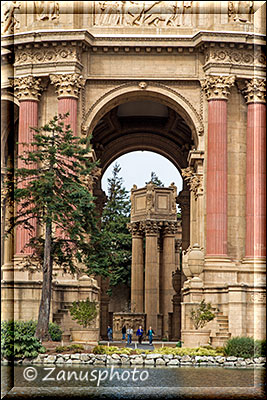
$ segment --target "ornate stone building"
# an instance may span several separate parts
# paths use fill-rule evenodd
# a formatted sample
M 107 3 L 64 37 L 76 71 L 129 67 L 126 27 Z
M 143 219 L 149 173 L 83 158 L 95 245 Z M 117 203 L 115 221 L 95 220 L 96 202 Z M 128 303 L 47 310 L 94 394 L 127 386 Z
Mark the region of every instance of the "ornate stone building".
M 133 150 L 148 150 L 157 152 L 170 160 L 183 175 L 183 187 L 176 199 L 182 210 L 182 231 L 183 267 L 187 278 L 181 293 L 182 335 L 193 329 L 189 311 L 203 298 L 219 310 L 215 320 L 208 324 L 212 344 L 222 343 L 229 336 L 245 335 L 260 338 L 265 337 L 265 225 L 266 221 L 265 200 L 265 56 L 263 50 L 265 35 L 265 1 L 175 1 L 165 2 L 116 1 L 111 2 L 61 1 L 9 1 L 2 4 L 2 111 L 4 118 L 1 127 L 1 172 L 3 177 L 7 166 L 12 164 L 20 147 L 15 142 L 31 141 L 30 126 L 41 126 L 56 113 L 70 112 L 69 121 L 75 134 L 79 136 L 91 135 L 92 156 L 100 160 L 102 174 L 117 157 Z M 2 241 L 2 299 L 4 312 L 19 318 L 36 318 L 40 296 L 41 274 L 19 270 L 19 263 L 23 258 L 22 250 L 27 240 L 27 233 L 18 229 L 13 240 Z M 64 305 L 80 296 L 82 286 L 93 296 L 98 296 L 100 281 L 80 282 L 79 277 L 63 276 L 60 272 L 54 284 L 53 313 L 58 314 Z M 104 198 L 100 177 L 93 187 L 100 211 Z M 2 201 L 2 228 L 7 214 L 12 212 Z M 104 289 L 100 306 L 107 307 Z M 192 248 L 197 242 L 200 248 Z

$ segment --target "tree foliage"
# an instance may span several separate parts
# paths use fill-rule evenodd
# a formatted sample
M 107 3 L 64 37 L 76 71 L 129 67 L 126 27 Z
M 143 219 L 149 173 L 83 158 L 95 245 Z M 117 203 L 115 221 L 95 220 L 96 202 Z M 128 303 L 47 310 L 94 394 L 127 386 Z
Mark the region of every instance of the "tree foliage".
M 127 228 L 127 223 L 130 222 L 130 212 L 131 206 L 129 196 L 129 194 L 123 186 L 123 179 L 119 176 L 121 168 L 117 162 L 114 166 L 112 173 L 112 177 L 108 179 L 108 196 L 106 204 L 103 210 L 101 225 L 102 236 L 103 240 L 102 244 L 109 250 L 106 253 L 106 264 L 109 268 L 110 276 L 110 287 L 123 283 L 130 286 L 131 256 L 131 235 Z
M 33 249 L 33 254 L 27 265 L 42 265 L 43 275 L 42 297 L 41 301 L 36 336 L 41 339 L 48 338 L 48 325 L 50 309 L 52 272 L 55 264 L 67 271 L 74 272 L 78 266 L 85 265 L 90 273 L 106 274 L 106 269 L 102 269 L 97 263 L 90 263 L 91 259 L 98 250 L 94 245 L 101 241 L 95 210 L 94 198 L 88 186 L 87 178 L 91 176 L 98 165 L 90 159 L 90 148 L 88 139 L 83 139 L 73 136 L 69 125 L 64 126 L 64 120 L 68 114 L 63 116 L 55 117 L 41 128 L 34 128 L 33 141 L 29 144 L 23 144 L 24 153 L 18 155 L 19 167 L 9 172 L 9 178 L 7 182 L 7 193 L 11 202 L 15 201 L 17 205 L 17 214 L 10 219 L 7 233 L 12 233 L 15 227 L 19 226 L 30 232 L 31 238 L 26 245 Z M 35 225 L 34 220 L 41 229 L 36 232 Z M 92 237 L 97 237 L 94 241 L 88 239 Z
M 145 184 L 152 183 L 156 186 L 160 187 L 164 187 L 164 184 L 163 183 L 158 177 L 154 171 L 152 171 L 151 174 L 150 180 L 149 182 L 145 182 Z

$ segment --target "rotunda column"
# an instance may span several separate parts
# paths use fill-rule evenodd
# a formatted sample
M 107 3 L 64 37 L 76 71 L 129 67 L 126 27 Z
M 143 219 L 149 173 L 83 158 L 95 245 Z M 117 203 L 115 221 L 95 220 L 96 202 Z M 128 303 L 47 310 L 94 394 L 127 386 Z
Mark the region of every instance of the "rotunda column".
M 248 105 L 247 112 L 247 135 L 246 166 L 246 244 L 245 257 L 254 259 L 266 257 L 266 165 L 266 84 L 264 79 L 254 78 L 246 82 L 246 86 L 244 93 Z
M 159 308 L 159 267 L 158 248 L 158 244 L 159 226 L 157 222 L 151 221 L 146 221 L 144 224 L 146 242 L 145 255 L 145 304 L 146 322 L 146 326 L 148 329 L 150 325 L 155 332 L 157 336 L 161 337 L 162 334 L 161 329 L 162 329 L 158 320 Z
M 201 82 L 202 87 L 207 96 L 208 104 L 208 134 L 207 157 L 207 174 L 206 197 L 206 256 L 212 256 L 227 257 L 227 102 L 230 91 L 230 87 L 234 84 L 235 77 L 231 76 L 210 76 Z
M 172 276 L 175 271 L 176 267 L 175 262 L 175 235 L 178 230 L 178 222 L 165 222 L 163 228 L 163 250 L 161 271 L 160 294 L 160 300 L 161 312 L 163 315 L 163 332 L 164 336 L 167 335 L 169 339 L 171 335 L 169 331 L 169 313 L 172 312 L 172 298 L 175 293 L 172 282 Z
M 180 207 L 181 208 L 182 228 L 182 249 L 185 250 L 189 247 L 190 243 L 190 194 L 189 190 L 185 189 L 181 190 L 183 191 L 180 191 L 176 199 L 177 203 Z
M 55 85 L 57 95 L 58 99 L 58 114 L 64 114 L 69 113 L 69 116 L 64 120 L 64 124 L 67 125 L 69 124 L 73 132 L 73 136 L 77 136 L 77 122 L 78 106 L 79 92 L 80 88 L 84 86 L 86 80 L 80 74 L 76 73 L 72 73 L 68 74 L 54 74 L 50 75 L 51 83 Z
M 20 77 L 14 78 L 14 93 L 20 103 L 19 111 L 18 150 L 18 154 L 21 155 L 26 150 L 34 150 L 32 146 L 26 148 L 23 143 L 30 144 L 33 140 L 34 131 L 30 128 L 38 126 L 38 102 L 42 90 L 41 79 L 30 75 L 25 77 Z M 23 254 L 32 254 L 32 249 L 29 247 L 24 248 L 27 243 L 29 242 L 30 238 L 36 234 L 37 224 L 35 219 L 31 219 L 30 222 L 34 227 L 34 231 L 32 233 L 20 226 L 16 228 L 15 251 L 16 256 Z M 18 159 L 18 168 L 27 167 L 22 160 Z M 23 182 L 20 186 L 23 187 Z
M 132 254 L 131 277 L 131 312 L 142 313 L 144 312 L 144 261 L 143 250 L 144 252 L 143 243 L 143 233 L 139 223 L 135 222 L 127 225 L 132 235 Z

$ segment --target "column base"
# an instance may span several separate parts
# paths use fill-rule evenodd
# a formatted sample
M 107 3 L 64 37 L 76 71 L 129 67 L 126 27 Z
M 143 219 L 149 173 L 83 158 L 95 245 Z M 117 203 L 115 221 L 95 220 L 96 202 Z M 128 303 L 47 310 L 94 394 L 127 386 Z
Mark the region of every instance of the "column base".
M 204 263 L 203 280 L 204 286 L 214 286 L 228 284 L 237 283 L 237 273 L 239 270 L 239 266 L 227 256 L 206 256 Z

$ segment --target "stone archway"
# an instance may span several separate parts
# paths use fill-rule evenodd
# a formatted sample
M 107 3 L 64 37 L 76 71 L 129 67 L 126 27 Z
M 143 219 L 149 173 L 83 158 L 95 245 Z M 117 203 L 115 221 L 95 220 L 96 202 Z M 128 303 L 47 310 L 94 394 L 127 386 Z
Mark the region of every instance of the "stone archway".
M 202 133 L 202 123 L 196 111 L 191 107 L 188 101 L 162 85 L 153 84 L 149 87 L 142 88 L 140 83 L 138 88 L 130 85 L 124 85 L 111 91 L 97 101 L 88 112 L 82 126 L 82 133 L 90 132 L 92 146 L 96 154 L 96 158 L 100 160 L 100 165 L 103 173 L 111 163 L 121 155 L 137 150 L 149 150 L 160 154 L 172 162 L 181 174 L 188 166 L 188 154 L 199 146 L 199 133 Z M 179 193 L 182 210 L 183 226 L 183 249 L 188 247 L 190 240 L 190 193 L 184 180 L 183 191 Z M 101 336 L 105 337 L 106 327 L 110 322 L 107 305 L 107 298 L 103 294 L 103 300 L 101 330 Z M 98 198 L 98 202 L 100 205 L 103 192 L 99 181 L 94 193 Z M 141 114 L 136 109 L 141 102 L 144 109 Z M 157 108 L 157 112 L 153 113 L 153 107 Z M 147 114 L 145 109 L 151 109 Z M 126 105 L 127 111 L 122 108 Z M 107 283 L 102 281 L 101 286 Z M 165 320 L 164 326 L 168 325 Z

